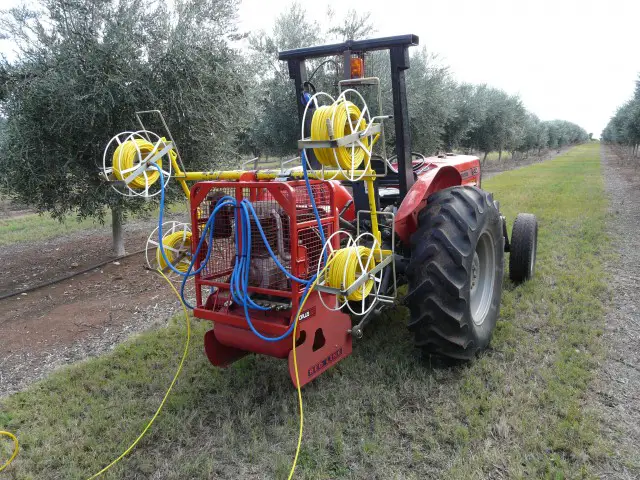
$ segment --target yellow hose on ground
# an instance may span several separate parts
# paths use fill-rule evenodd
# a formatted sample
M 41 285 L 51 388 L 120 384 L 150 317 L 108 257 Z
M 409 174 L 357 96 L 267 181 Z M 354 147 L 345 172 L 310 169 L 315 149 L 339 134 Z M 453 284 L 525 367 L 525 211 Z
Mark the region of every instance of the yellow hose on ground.
M 191 333 L 190 326 L 190 321 L 187 310 L 177 290 L 165 274 L 161 270 L 157 270 L 160 274 L 169 284 L 171 288 L 179 299 L 185 315 L 185 319 L 187 330 L 187 336 L 184 351 L 176 372 L 157 410 L 138 437 L 133 442 L 122 454 L 101 470 L 87 479 L 92 480 L 100 476 L 112 467 L 133 450 L 138 443 L 144 436 L 150 428 L 161 411 L 182 369 L 189 350 L 190 338 Z M 17 438 L 12 433 L 4 431 L 0 431 L 0 436 L 7 436 L 13 440 L 15 446 L 13 454 L 7 462 L 0 467 L 0 471 L 4 470 L 17 456 L 19 449 L 19 444 Z
M 357 106 L 350 101 L 345 100 L 336 102 L 329 106 L 320 106 L 313 114 L 311 126 L 311 140 L 330 140 L 330 134 L 328 123 L 331 124 L 334 139 L 346 136 L 358 131 L 363 131 L 368 127 L 364 117 L 360 119 L 361 111 Z M 364 161 L 367 165 L 370 155 L 359 145 L 354 147 L 352 157 L 352 147 L 340 147 L 335 149 L 329 148 L 314 148 L 314 152 L 319 162 L 326 167 L 339 167 L 345 170 L 357 169 Z M 361 140 L 362 144 L 369 150 L 371 141 L 369 136 Z
M 0 431 L 0 436 L 4 436 L 8 437 L 13 441 L 14 447 L 13 453 L 10 457 L 5 463 L 0 466 L 0 472 L 11 464 L 18 454 L 19 450 L 19 444 L 18 440 L 15 435 L 10 432 L 6 431 Z
M 154 143 L 138 137 L 137 139 L 129 140 L 119 145 L 114 152 L 112 161 L 113 173 L 118 180 L 124 180 L 133 172 L 121 173 L 132 168 L 137 164 L 139 160 L 145 159 L 151 152 L 157 153 L 165 146 L 161 143 L 156 150 Z M 146 171 L 147 180 L 142 172 L 130 182 L 129 186 L 134 189 L 144 190 L 146 186 L 150 186 L 156 182 L 160 176 L 160 171 L 150 166 Z M 168 152 L 172 161 L 178 156 L 173 149 Z M 162 168 L 162 162 L 159 158 L 155 163 Z M 164 142 L 166 138 L 160 139 Z
M 191 259 L 191 232 L 185 232 L 181 230 L 165 236 L 162 241 L 165 248 L 165 253 L 168 261 L 178 270 L 183 273 L 187 272 Z M 156 250 L 156 260 L 158 264 L 158 268 L 163 271 L 168 267 L 159 246 Z M 179 252 L 185 252 L 183 255 Z
M 353 246 L 334 251 L 330 257 L 334 260 L 326 275 L 327 283 L 332 287 L 347 290 L 362 274 L 361 262 L 367 272 L 371 271 L 376 265 L 376 261 L 370 248 L 363 246 Z M 351 301 L 360 301 L 371 293 L 374 285 L 374 280 L 370 279 L 364 282 L 360 287 L 347 296 L 347 299 Z
M 87 479 L 92 480 L 100 476 L 131 452 L 148 431 L 161 411 L 182 369 L 189 350 L 190 338 L 191 333 L 189 316 L 186 307 L 177 290 L 166 275 L 161 270 L 157 270 L 166 281 L 179 299 L 185 316 L 185 321 L 187 329 L 187 335 L 183 354 L 175 374 L 157 410 L 138 437 L 133 442 L 122 454 L 101 470 Z
M 296 351 L 297 331 L 299 317 L 307 301 L 314 289 L 320 277 L 327 272 L 330 267 L 335 261 L 335 257 L 329 259 L 326 264 L 310 286 L 306 295 L 302 300 L 298 308 L 294 322 L 294 327 L 292 335 L 292 348 L 294 368 L 299 406 L 300 422 L 299 434 L 294 459 L 289 473 L 288 480 L 292 480 L 295 470 L 300 452 L 303 433 L 304 416 L 303 409 L 303 404 L 300 383 L 299 374 Z

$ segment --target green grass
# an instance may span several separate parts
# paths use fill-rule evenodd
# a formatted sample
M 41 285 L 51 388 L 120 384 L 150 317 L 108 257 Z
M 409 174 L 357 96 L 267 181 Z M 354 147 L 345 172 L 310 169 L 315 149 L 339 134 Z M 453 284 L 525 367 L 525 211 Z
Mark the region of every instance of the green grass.
M 495 151 L 496 152 L 490 152 L 487 156 L 486 162 L 489 164 L 494 163 L 499 163 L 499 152 Z M 500 162 L 510 161 L 512 157 L 512 153 L 508 151 L 503 151 Z M 485 154 L 479 154 L 479 159 L 483 160 Z
M 71 234 L 78 231 L 100 228 L 101 226 L 98 222 L 92 219 L 77 220 L 70 218 L 63 222 L 54 219 L 46 213 L 41 215 L 37 214 L 27 214 L 16 217 L 0 219 L 0 246 L 9 245 L 24 242 L 36 242 Z M 110 219 L 106 219 L 108 225 L 110 225 Z
M 601 339 L 607 288 L 603 267 L 607 241 L 604 228 L 606 206 L 597 144 L 578 147 L 552 161 L 498 175 L 483 185 L 501 201 L 502 209 L 511 220 L 519 210 L 538 214 L 540 226 L 537 278 L 518 288 L 505 279 L 501 317 L 490 349 L 472 364 L 448 368 L 432 365 L 419 356 L 405 327 L 407 311 L 402 307 L 388 312 L 365 332 L 365 338 L 354 345 L 354 353 L 304 389 L 305 433 L 296 478 L 321 479 L 339 478 L 382 479 L 587 478 L 607 450 L 599 435 L 599 425 L 585 407 L 585 391 L 603 354 Z M 183 373 L 157 422 L 135 451 L 112 470 L 105 478 L 285 478 L 296 447 L 298 423 L 296 396 L 288 377 L 286 362 L 252 355 L 223 370 L 210 367 L 202 352 L 201 339 L 208 323 L 195 321 L 194 343 Z M 22 453 L 8 471 L 8 479 L 83 478 L 99 470 L 128 446 L 154 411 L 172 377 L 184 341 L 184 327 L 175 319 L 168 327 L 142 335 L 116 348 L 112 354 L 66 368 L 20 393 L 0 401 L 0 427 L 16 432 L 21 439 Z
M 111 228 L 111 214 L 108 210 L 101 225 L 97 219 L 89 218 L 81 219 L 70 214 L 63 222 L 53 219 L 49 213 L 38 214 L 32 213 L 10 218 L 0 218 L 0 246 L 10 245 L 27 242 L 36 243 L 73 234 L 75 232 Z M 185 201 L 177 201 L 167 207 L 167 212 L 171 214 L 185 211 Z M 152 225 L 157 216 L 157 208 L 150 212 L 133 215 L 130 219 L 135 220 L 146 218 L 150 219 Z

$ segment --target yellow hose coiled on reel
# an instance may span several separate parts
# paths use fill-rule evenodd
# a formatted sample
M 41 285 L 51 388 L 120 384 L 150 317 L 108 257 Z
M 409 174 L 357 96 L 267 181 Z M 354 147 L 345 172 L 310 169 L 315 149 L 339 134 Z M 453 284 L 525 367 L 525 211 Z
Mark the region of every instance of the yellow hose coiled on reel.
M 190 255 L 191 251 L 191 232 L 178 231 L 165 236 L 162 241 L 165 248 L 165 253 L 168 261 L 178 270 L 183 273 L 187 272 L 191 259 Z M 158 264 L 158 268 L 163 272 L 168 266 L 162 254 L 159 246 L 156 251 L 156 260 Z M 186 251 L 186 255 L 182 258 L 179 258 L 180 254 L 172 250 Z
M 332 287 L 346 290 L 362 275 L 361 264 L 365 267 L 367 272 L 371 271 L 376 265 L 376 261 L 370 248 L 363 246 L 353 246 L 336 250 L 330 257 L 331 264 L 326 275 L 326 283 Z M 371 293 L 374 286 L 374 281 L 371 279 L 365 281 L 362 285 L 346 297 L 348 301 L 360 301 Z M 369 265 L 366 264 L 370 256 Z
M 318 141 L 329 140 L 330 136 L 327 121 L 331 124 L 333 131 L 333 138 L 337 139 L 351 134 L 357 131 L 363 131 L 368 127 L 364 117 L 360 120 L 361 110 L 353 103 L 343 99 L 328 106 L 320 106 L 313 114 L 311 126 L 311 139 Z M 344 170 L 357 169 L 363 162 L 367 163 L 370 156 L 361 146 L 355 146 L 352 157 L 352 147 L 343 146 L 335 149 L 329 148 L 313 148 L 314 152 L 319 162 L 326 167 L 339 167 Z M 371 140 L 369 136 L 360 140 L 366 148 L 370 150 Z
M 122 172 L 134 167 L 136 161 L 145 158 L 155 150 L 156 153 L 162 148 L 161 144 L 156 150 L 155 145 L 151 142 L 141 138 L 128 140 L 119 145 L 114 152 L 112 162 L 113 172 L 116 178 L 122 181 L 132 173 L 130 172 L 122 174 Z M 146 170 L 147 180 L 145 180 L 145 176 L 141 173 L 130 182 L 129 186 L 134 189 L 143 190 L 157 181 L 160 176 L 160 172 L 151 166 Z M 174 150 L 170 150 L 169 154 L 172 161 L 178 157 Z M 162 162 L 159 158 L 156 163 L 162 169 Z M 161 140 L 165 142 L 164 136 Z M 140 157 L 138 156 L 139 151 Z

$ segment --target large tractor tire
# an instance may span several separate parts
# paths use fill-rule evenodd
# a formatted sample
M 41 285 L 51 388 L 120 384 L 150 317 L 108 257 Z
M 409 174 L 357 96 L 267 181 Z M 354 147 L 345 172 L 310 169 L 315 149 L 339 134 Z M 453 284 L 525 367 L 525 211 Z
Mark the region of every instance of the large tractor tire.
M 428 197 L 427 206 L 419 214 L 417 231 L 411 237 L 411 261 L 407 271 L 409 290 L 405 302 L 410 310 L 409 330 L 414 333 L 416 345 L 426 353 L 457 359 L 469 360 L 489 344 L 499 312 L 503 278 L 504 240 L 501 216 L 490 194 L 472 186 L 457 186 L 440 191 Z

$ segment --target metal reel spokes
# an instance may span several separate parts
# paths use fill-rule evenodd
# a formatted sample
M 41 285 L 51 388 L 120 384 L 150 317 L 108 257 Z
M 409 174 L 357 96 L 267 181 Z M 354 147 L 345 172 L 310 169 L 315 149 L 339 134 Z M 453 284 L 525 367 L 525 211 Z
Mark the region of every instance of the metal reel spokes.
M 112 188 L 123 196 L 148 198 L 159 194 L 162 187 L 161 182 L 166 186 L 171 176 L 172 170 L 172 163 L 175 159 L 176 155 L 171 142 L 150 131 L 142 130 L 133 132 L 127 131 L 114 136 L 108 143 L 104 151 L 102 167 L 103 175 L 111 182 Z
M 191 243 L 192 235 L 190 226 L 185 223 L 171 221 L 163 223 L 162 227 L 163 231 L 163 244 L 165 256 L 162 255 L 158 239 L 158 226 L 153 230 L 147 240 L 145 248 L 145 256 L 148 267 L 153 270 L 159 269 L 171 278 L 178 275 L 169 265 L 170 264 L 177 270 L 183 273 L 187 272 L 189 266 L 192 260 Z
M 307 103 L 304 110 L 301 125 L 301 131 L 300 136 L 301 140 L 305 140 L 305 125 L 307 125 L 307 121 L 306 119 L 311 105 L 315 108 L 314 112 L 316 112 L 320 106 L 320 101 L 323 99 L 327 100 L 328 105 L 333 105 L 336 101 L 330 94 L 323 92 L 318 92 L 313 94 Z M 316 171 L 310 162 L 306 147 L 302 149 L 301 161 L 306 163 L 306 167 L 308 171 Z M 325 175 L 325 169 L 323 164 L 322 171 L 322 180 L 333 180 L 338 176 L 339 172 L 336 171 L 332 176 Z
M 372 128 L 370 112 L 363 97 L 357 90 L 347 89 L 336 99 L 324 92 L 317 92 L 310 98 L 305 107 L 301 129 L 301 144 L 310 144 L 322 166 L 322 180 L 332 180 L 341 176 L 351 181 L 361 181 L 371 169 L 371 156 L 376 137 L 374 133 L 379 131 L 379 125 L 375 125 L 376 131 Z M 308 125 L 307 116 L 312 106 L 313 110 L 311 138 L 305 138 L 305 125 Z M 308 170 L 314 170 L 308 160 L 307 148 L 302 148 Z M 314 129 L 317 114 L 319 117 L 318 131 Z
M 371 165 L 371 158 L 373 147 L 375 140 L 372 135 L 366 135 L 372 120 L 370 114 L 369 109 L 363 97 L 357 90 L 351 89 L 345 89 L 338 97 L 336 101 L 337 107 L 332 114 L 332 124 L 342 109 L 345 114 L 341 116 L 346 117 L 350 132 L 348 133 L 358 133 L 364 135 L 345 147 L 347 154 L 350 157 L 344 166 L 345 161 L 340 161 L 339 155 L 344 156 L 344 152 L 335 148 L 333 153 L 337 165 L 342 174 L 351 181 L 360 181 L 367 173 L 370 169 Z M 351 100 L 347 98 L 348 93 L 356 97 Z M 357 174 L 358 169 L 361 173 Z M 360 104 L 361 108 L 357 106 Z
M 319 257 L 323 259 L 326 252 L 328 268 L 322 273 L 324 265 L 320 261 L 317 268 L 319 297 L 323 305 L 328 309 L 333 311 L 347 309 L 354 315 L 361 316 L 369 312 L 377 302 L 382 282 L 382 269 L 374 270 L 375 266 L 381 261 L 380 243 L 369 231 L 354 237 L 346 231 L 337 231 L 328 238 Z M 347 239 L 347 245 L 342 248 L 334 248 L 332 240 L 335 235 Z M 329 304 L 325 300 L 324 294 L 332 294 Z

